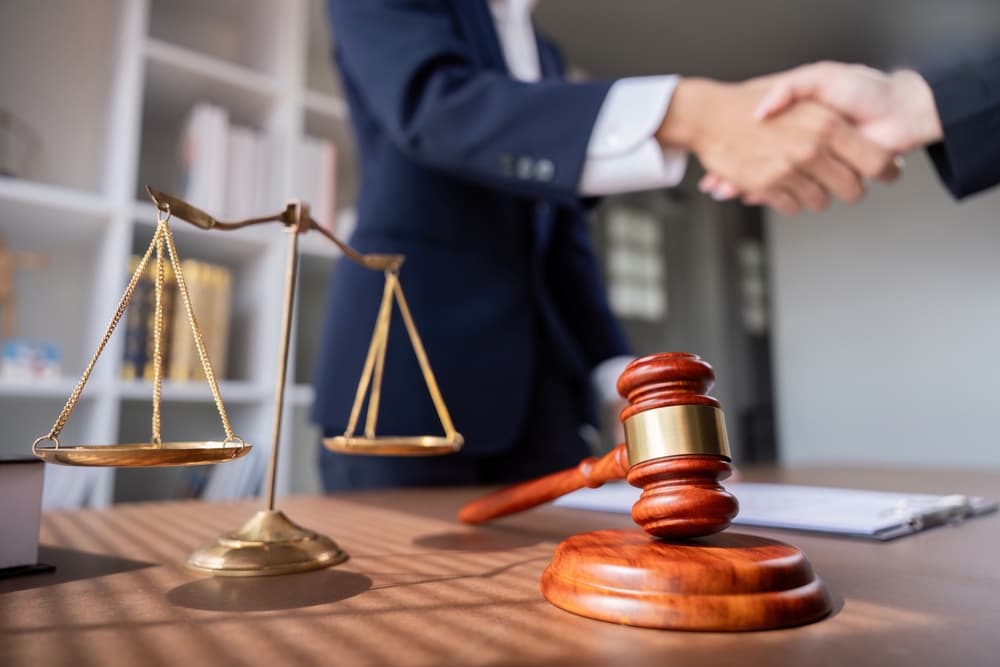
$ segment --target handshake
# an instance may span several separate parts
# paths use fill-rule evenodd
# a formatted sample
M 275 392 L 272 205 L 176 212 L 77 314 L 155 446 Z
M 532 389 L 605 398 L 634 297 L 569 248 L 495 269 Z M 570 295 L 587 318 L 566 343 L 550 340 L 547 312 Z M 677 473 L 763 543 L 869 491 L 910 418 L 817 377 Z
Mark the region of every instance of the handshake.
M 941 140 L 942 130 L 932 91 L 920 74 L 908 70 L 887 74 L 864 66 L 823 62 L 734 85 L 703 79 L 682 79 L 675 90 L 668 112 L 656 134 L 663 147 L 683 148 L 696 154 L 707 172 L 699 188 L 719 200 L 741 197 L 745 204 L 768 205 L 788 216 L 805 209 L 817 212 L 826 208 L 833 196 L 850 203 L 863 198 L 867 180 L 893 181 L 899 174 L 899 154 Z

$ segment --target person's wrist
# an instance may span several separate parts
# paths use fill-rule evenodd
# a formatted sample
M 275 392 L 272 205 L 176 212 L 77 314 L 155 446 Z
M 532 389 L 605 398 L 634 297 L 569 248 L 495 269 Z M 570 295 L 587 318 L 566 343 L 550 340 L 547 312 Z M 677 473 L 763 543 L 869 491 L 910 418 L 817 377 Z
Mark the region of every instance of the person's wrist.
M 677 82 L 667 111 L 655 136 L 658 142 L 665 148 L 679 148 L 687 150 L 695 150 L 704 133 L 706 109 L 712 108 L 707 101 L 719 84 L 706 79 L 684 78 Z
M 903 117 L 902 121 L 908 130 L 906 137 L 906 145 L 898 147 L 903 152 L 941 141 L 943 132 L 932 90 L 926 80 L 915 70 L 900 70 L 891 75 L 896 99 L 894 104 Z

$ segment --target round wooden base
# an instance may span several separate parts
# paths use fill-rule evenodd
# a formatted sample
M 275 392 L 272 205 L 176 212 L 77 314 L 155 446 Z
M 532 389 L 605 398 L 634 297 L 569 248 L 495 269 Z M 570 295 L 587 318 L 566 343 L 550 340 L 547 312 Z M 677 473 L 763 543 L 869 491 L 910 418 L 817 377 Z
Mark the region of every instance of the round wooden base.
M 559 545 L 541 580 L 542 594 L 556 606 L 579 615 L 615 623 L 663 629 L 714 631 L 742 631 L 771 629 L 799 625 L 818 620 L 831 612 L 831 597 L 802 552 L 791 545 L 769 539 L 737 533 L 723 533 L 699 539 L 668 542 L 634 531 L 605 530 L 572 536 Z

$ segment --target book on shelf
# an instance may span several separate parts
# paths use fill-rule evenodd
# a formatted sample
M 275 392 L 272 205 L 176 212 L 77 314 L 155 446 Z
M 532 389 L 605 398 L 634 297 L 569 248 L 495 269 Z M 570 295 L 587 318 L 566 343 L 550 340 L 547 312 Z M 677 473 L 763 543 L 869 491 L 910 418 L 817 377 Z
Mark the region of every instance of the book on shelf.
M 276 138 L 252 128 L 230 123 L 226 109 L 200 101 L 192 107 L 185 122 L 181 141 L 180 152 L 184 199 L 204 210 L 225 219 L 243 219 L 257 216 L 276 207 L 272 194 L 274 181 L 272 165 L 279 148 Z M 326 157 L 326 170 L 331 169 L 333 157 Z
M 223 379 L 226 374 L 226 358 L 228 351 L 228 324 L 231 299 L 229 269 L 196 260 L 187 259 L 182 262 L 181 269 L 184 274 L 194 314 L 216 379 Z M 171 380 L 180 381 L 200 380 L 205 377 L 201 361 L 185 309 L 175 309 L 174 322 L 174 342 L 168 376 Z
M 275 181 L 273 165 L 281 160 L 282 138 L 266 133 L 257 135 L 255 156 L 256 162 L 254 188 L 255 202 L 254 216 L 260 215 L 262 211 L 269 213 L 281 207 L 282 201 L 278 196 L 275 187 Z
M 258 166 L 259 162 L 258 151 L 259 138 L 256 132 L 246 127 L 230 126 L 227 137 L 225 204 L 222 215 L 230 219 L 240 219 L 253 217 L 260 214 L 258 195 Z
M 231 314 L 231 273 L 228 268 L 192 259 L 184 259 L 181 267 L 192 305 L 215 376 L 220 380 L 225 377 Z M 165 285 L 162 293 L 163 327 L 161 334 L 161 366 L 164 379 L 176 381 L 200 380 L 205 377 L 185 306 L 180 296 L 172 267 L 167 264 L 164 268 Z M 155 321 L 155 262 L 150 262 L 139 281 L 125 316 L 125 346 L 121 374 L 124 379 L 152 379 L 154 375 Z M 130 259 L 131 271 L 136 271 L 140 257 Z
M 275 207 L 271 166 L 280 148 L 277 138 L 248 127 L 231 124 L 226 109 L 199 101 L 192 108 L 184 125 L 180 150 L 184 198 L 193 204 L 224 219 L 242 219 L 256 216 Z M 299 143 L 295 158 L 297 166 L 297 182 L 294 195 L 311 205 L 313 217 L 330 231 L 336 231 L 338 153 L 336 145 L 330 140 L 306 136 Z
M 174 309 L 177 297 L 176 278 L 172 267 L 167 261 L 163 263 L 164 284 L 161 294 L 162 319 L 160 335 L 161 341 L 161 373 L 165 375 L 169 364 L 173 327 Z M 147 266 L 145 279 L 152 284 L 152 304 L 146 318 L 145 356 L 141 378 L 153 380 L 155 372 L 155 329 L 156 325 L 155 298 L 156 267 L 154 262 L 150 262 Z
M 179 299 L 178 308 L 175 309 L 171 325 L 171 349 L 167 375 L 170 380 L 179 381 L 185 381 L 190 379 L 189 370 L 193 361 L 198 358 L 197 352 L 183 299 Z M 195 260 L 185 259 L 181 261 L 180 270 L 183 275 L 188 294 L 194 307 L 200 299 L 200 269 L 201 263 Z
M 125 379 L 134 379 L 143 377 L 144 367 L 147 361 L 147 335 L 149 331 L 148 321 L 154 310 L 155 284 L 148 267 L 138 279 L 125 315 L 125 340 L 121 376 Z M 138 268 L 141 258 L 133 255 L 129 261 L 129 277 L 133 275 Z
M 216 378 L 220 379 L 226 376 L 226 359 L 228 352 L 228 344 L 231 303 L 231 274 L 227 268 L 204 263 L 202 270 L 201 299 L 193 306 L 204 336 L 206 351 Z M 205 374 L 199 358 L 191 371 L 191 377 L 195 379 L 205 379 Z
M 229 123 L 228 112 L 223 108 L 203 102 L 196 102 L 191 109 L 183 127 L 180 151 L 180 160 L 183 176 L 183 198 L 190 203 L 207 211 L 219 214 L 224 211 L 227 179 L 226 173 L 228 150 Z
M 329 231 L 336 232 L 337 152 L 335 144 L 328 140 L 305 136 L 298 147 L 297 164 L 298 180 L 296 194 L 304 201 L 310 204 L 313 218 Z

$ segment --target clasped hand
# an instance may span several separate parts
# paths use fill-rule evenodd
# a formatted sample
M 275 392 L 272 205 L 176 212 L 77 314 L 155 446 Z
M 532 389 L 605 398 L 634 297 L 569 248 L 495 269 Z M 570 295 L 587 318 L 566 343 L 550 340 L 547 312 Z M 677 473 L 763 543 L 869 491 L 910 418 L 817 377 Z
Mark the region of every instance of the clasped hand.
M 704 79 L 683 79 L 678 85 L 667 115 L 656 136 L 663 145 L 687 148 L 697 155 L 708 174 L 700 183 L 701 190 L 720 200 L 741 196 L 745 203 L 767 205 L 789 216 L 805 209 L 817 211 L 827 208 L 833 196 L 852 204 L 864 196 L 868 180 L 891 181 L 899 176 L 902 153 L 939 138 L 941 130 L 929 87 L 917 73 L 906 71 L 890 75 L 862 66 L 833 63 L 819 63 L 738 84 L 726 84 Z

